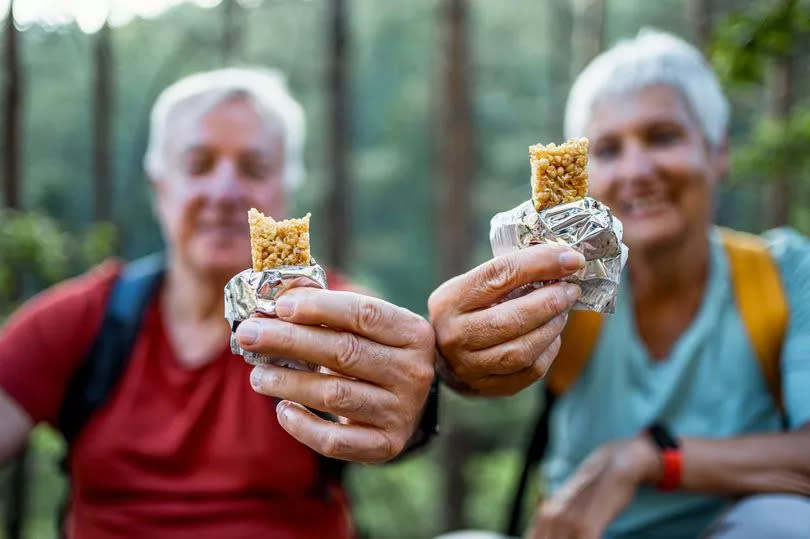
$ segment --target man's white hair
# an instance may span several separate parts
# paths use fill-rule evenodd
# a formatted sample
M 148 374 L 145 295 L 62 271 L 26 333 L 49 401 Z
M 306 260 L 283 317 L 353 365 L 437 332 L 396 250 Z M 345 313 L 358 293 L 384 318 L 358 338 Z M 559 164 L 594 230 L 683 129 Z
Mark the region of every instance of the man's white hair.
M 672 34 L 652 29 L 642 29 L 635 38 L 623 40 L 599 55 L 579 74 L 570 91 L 566 105 L 564 127 L 566 139 L 584 136 L 595 106 L 600 99 L 618 96 L 656 85 L 668 86 L 679 92 L 699 123 L 706 139 L 713 147 L 722 144 L 726 137 L 729 119 L 729 104 L 714 73 L 701 53 L 693 46 Z
M 304 172 L 302 150 L 305 134 L 305 122 L 302 108 L 289 92 L 283 75 L 278 71 L 262 68 L 226 68 L 189 75 L 167 87 L 158 97 L 151 111 L 149 137 L 144 163 L 147 174 L 152 178 L 159 178 L 165 171 L 165 153 L 172 117 L 181 107 L 193 102 L 197 106 L 192 113 L 201 116 L 223 102 L 238 98 L 246 98 L 253 103 L 266 126 L 283 130 L 284 154 L 283 182 L 286 188 L 291 189 L 301 181 Z

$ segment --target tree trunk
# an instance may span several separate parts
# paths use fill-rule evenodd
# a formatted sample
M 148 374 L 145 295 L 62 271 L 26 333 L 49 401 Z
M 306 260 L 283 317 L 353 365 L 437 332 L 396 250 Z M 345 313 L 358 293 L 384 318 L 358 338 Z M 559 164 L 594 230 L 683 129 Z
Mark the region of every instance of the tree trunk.
M 440 119 L 441 144 L 440 153 L 441 181 L 439 181 L 438 251 L 439 277 L 444 280 L 467 270 L 471 242 L 470 209 L 474 154 L 472 132 L 470 82 L 470 62 L 466 31 L 468 4 L 466 0 L 442 0 L 443 61 Z
M 19 51 L 19 33 L 14 24 L 12 6 L 14 2 L 9 2 L 9 11 L 5 21 L 5 37 L 4 56 L 5 80 L 5 105 L 3 139 L 3 147 L 5 151 L 3 183 L 5 206 L 16 209 L 20 207 L 20 188 L 21 184 L 20 159 L 22 152 L 22 126 L 21 122 L 22 106 L 22 86 Z
M 442 0 L 441 5 L 441 28 L 443 52 L 440 99 L 440 178 L 438 182 L 437 249 L 438 274 L 442 281 L 467 270 L 472 242 L 470 210 L 474 170 L 474 153 L 471 94 L 470 57 L 467 33 L 468 5 L 467 0 Z M 458 529 L 464 525 L 464 501 L 468 490 L 463 472 L 470 453 L 463 432 L 450 424 L 446 430 L 447 435 L 442 442 L 441 458 L 445 484 L 444 494 L 445 502 L 443 526 L 445 530 Z
M 94 216 L 96 221 L 109 221 L 112 215 L 112 196 L 114 184 L 112 170 L 112 133 L 111 126 L 114 94 L 112 86 L 112 56 L 111 33 L 109 25 L 106 21 L 96 35 L 93 48 L 94 64 L 93 90 L 94 94 L 93 126 Z
M 325 211 L 329 228 L 327 236 L 327 252 L 329 267 L 345 271 L 350 249 L 349 205 L 350 191 L 348 172 L 348 150 L 350 138 L 349 113 L 349 92 L 348 83 L 349 61 L 346 0 L 332 0 L 329 4 L 328 33 L 327 44 L 329 51 L 327 82 L 329 102 L 328 106 L 330 122 L 328 152 L 328 162 L 331 175 Z
M 711 41 L 713 0 L 690 0 L 689 9 L 690 7 L 690 17 L 692 24 L 694 35 L 695 44 L 705 53 L 707 52 Z
M 773 59 L 769 68 L 766 86 L 767 111 L 770 118 L 784 125 L 789 119 L 794 99 L 792 87 L 794 76 L 794 63 L 791 53 Z M 777 160 L 772 171 L 770 208 L 771 226 L 782 226 L 787 224 L 789 220 L 791 195 L 790 182 L 789 164 Z
M 563 115 L 560 109 L 560 103 L 564 103 L 571 84 L 572 73 L 575 69 L 570 62 L 573 56 L 571 35 L 573 31 L 573 15 L 567 0 L 544 0 L 548 15 L 542 23 L 542 27 L 538 33 L 538 47 L 553 52 L 545 63 L 546 71 L 544 78 L 546 88 L 543 114 L 545 126 L 544 130 L 552 141 L 563 137 Z
M 573 80 L 585 66 L 604 48 L 605 34 L 605 0 L 571 0 L 572 20 L 571 44 L 572 60 L 570 64 L 571 70 L 570 76 Z
M 224 0 L 223 5 L 224 10 L 223 23 L 223 39 L 222 44 L 223 64 L 227 66 L 239 61 L 243 53 L 243 43 L 241 14 L 241 10 L 236 0 Z

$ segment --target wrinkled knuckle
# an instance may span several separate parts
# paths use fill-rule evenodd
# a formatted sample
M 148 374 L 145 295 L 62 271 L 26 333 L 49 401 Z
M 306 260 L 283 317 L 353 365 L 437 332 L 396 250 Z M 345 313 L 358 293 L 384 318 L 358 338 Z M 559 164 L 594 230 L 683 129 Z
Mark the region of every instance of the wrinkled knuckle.
M 355 334 L 348 332 L 342 332 L 340 339 L 340 343 L 336 357 L 337 370 L 341 371 L 352 368 L 359 360 L 362 346 L 359 339 Z
M 559 288 L 561 287 L 557 287 L 546 296 L 543 306 L 548 313 L 563 313 L 567 305 L 563 292 Z
M 513 287 L 518 280 L 519 276 L 519 268 L 515 258 L 508 256 L 494 258 L 485 268 L 483 278 L 483 284 L 485 288 L 492 290 L 505 290 Z
M 461 350 L 468 349 L 469 345 L 469 336 L 470 332 L 457 320 L 437 332 L 436 338 L 439 344 L 443 349 L 447 348 L 455 350 Z
M 432 382 L 435 375 L 435 370 L 434 363 L 431 356 L 430 358 L 421 359 L 417 361 L 413 361 L 411 365 L 410 374 L 417 387 L 429 386 Z
M 436 338 L 433 326 L 428 322 L 420 317 L 417 318 L 414 329 L 415 344 L 420 348 L 431 349 L 435 347 Z
M 387 461 L 392 459 L 399 455 L 405 448 L 406 441 L 400 437 L 383 436 L 381 440 L 380 454 L 382 455 L 383 460 Z
M 506 367 L 511 367 L 515 369 L 525 368 L 531 366 L 536 359 L 523 341 L 523 339 L 519 339 L 507 345 L 505 349 L 499 358 L 500 365 Z
M 324 405 L 329 410 L 345 411 L 350 409 L 354 406 L 352 391 L 343 379 L 335 377 L 329 380 L 328 384 L 323 396 Z
M 356 318 L 358 327 L 362 332 L 366 332 L 372 331 L 377 328 L 382 324 L 384 316 L 383 310 L 379 304 L 365 298 L 357 300 L 356 309 Z
M 279 348 L 282 350 L 293 350 L 296 345 L 296 339 L 293 325 L 285 322 L 275 333 L 274 339 L 278 344 Z
M 345 439 L 341 436 L 339 432 L 335 430 L 329 430 L 322 436 L 321 451 L 322 453 L 328 456 L 336 457 L 340 457 L 345 454 L 348 445 Z

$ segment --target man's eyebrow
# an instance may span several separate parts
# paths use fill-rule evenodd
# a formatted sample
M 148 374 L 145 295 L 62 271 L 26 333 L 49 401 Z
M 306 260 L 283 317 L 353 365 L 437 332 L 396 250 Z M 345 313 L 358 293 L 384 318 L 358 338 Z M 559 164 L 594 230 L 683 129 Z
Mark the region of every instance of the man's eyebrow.
M 195 144 L 191 146 L 184 149 L 180 154 L 184 156 L 193 153 L 197 152 L 208 151 L 209 147 L 203 144 Z

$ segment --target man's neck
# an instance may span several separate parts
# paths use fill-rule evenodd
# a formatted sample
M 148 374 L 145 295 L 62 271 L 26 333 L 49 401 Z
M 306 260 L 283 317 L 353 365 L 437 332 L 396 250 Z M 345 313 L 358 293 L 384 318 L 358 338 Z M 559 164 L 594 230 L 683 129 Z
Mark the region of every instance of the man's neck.
M 166 283 L 163 296 L 163 306 L 167 315 L 173 320 L 183 323 L 205 323 L 217 318 L 222 320 L 224 311 L 224 301 L 223 288 L 226 282 L 223 278 L 211 277 L 202 277 L 180 263 L 169 264 L 166 276 Z

